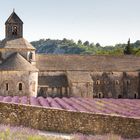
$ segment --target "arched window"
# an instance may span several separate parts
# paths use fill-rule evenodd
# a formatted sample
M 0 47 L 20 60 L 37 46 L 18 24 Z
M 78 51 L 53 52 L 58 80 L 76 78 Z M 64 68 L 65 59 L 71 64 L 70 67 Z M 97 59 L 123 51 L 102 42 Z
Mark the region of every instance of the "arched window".
M 21 92 L 22 88 L 22 83 L 19 83 L 19 89 Z
M 98 85 L 100 85 L 100 80 L 97 80 L 96 83 Z
M 12 29 L 12 33 L 13 35 L 17 35 L 17 26 L 13 26 Z
M 104 98 L 103 93 L 101 92 L 98 93 L 98 98 Z
M 10 84 L 6 83 L 6 91 L 10 90 L 9 89 L 9 85 Z
M 137 94 L 135 92 L 134 97 L 134 99 L 137 99 Z

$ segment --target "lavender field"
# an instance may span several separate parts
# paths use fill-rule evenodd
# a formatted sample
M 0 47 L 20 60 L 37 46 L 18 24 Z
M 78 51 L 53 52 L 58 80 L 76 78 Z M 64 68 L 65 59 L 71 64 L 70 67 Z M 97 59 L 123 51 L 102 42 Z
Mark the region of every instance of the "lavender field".
M 37 97 L 39 98 L 31 97 L 25 97 L 27 96 L 20 97 L 16 96 L 12 97 L 8 96 L 6 97 L 0 96 L 0 102 L 10 103 L 27 105 L 44 107 L 45 108 L 49 108 L 62 109 L 70 111 L 86 112 L 103 114 L 116 115 L 131 117 L 140 117 L 140 100 L 136 99 L 135 100 L 127 99 L 97 99 L 79 98 L 73 98 L 75 97 L 67 98 L 66 97 L 60 98 L 55 98 L 47 97 L 49 98 Z

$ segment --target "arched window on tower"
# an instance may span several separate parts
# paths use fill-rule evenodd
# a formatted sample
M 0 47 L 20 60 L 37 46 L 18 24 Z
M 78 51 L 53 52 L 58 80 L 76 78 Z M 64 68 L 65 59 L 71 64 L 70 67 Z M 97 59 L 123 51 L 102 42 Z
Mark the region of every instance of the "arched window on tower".
M 17 26 L 13 26 L 12 29 L 12 35 L 17 35 Z
M 19 91 L 23 91 L 22 90 L 23 86 L 22 88 L 22 83 L 19 83 Z

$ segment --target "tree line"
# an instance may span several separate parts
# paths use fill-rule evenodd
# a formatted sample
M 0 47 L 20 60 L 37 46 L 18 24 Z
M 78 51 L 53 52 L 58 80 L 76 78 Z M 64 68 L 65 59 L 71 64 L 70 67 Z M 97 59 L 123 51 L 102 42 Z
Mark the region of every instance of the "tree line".
M 95 43 L 90 43 L 89 41 L 81 42 L 83 41 L 79 40 L 76 42 L 73 40 L 68 39 L 64 38 L 63 40 L 59 40 L 45 39 L 39 39 L 41 40 L 31 42 L 32 45 L 36 48 L 36 52 L 39 53 L 56 54 L 80 54 L 103 55 L 140 55 L 140 40 L 135 41 L 137 42 L 132 43 L 130 42 L 130 38 L 127 43 L 122 44 L 118 44 L 110 46 L 103 46 L 99 43 L 93 44 Z

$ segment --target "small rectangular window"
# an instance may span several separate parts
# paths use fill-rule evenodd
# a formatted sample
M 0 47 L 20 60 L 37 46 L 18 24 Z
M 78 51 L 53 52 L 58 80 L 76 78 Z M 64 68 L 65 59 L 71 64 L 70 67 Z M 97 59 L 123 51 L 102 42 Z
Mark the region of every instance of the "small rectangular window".
M 10 90 L 9 89 L 9 86 L 7 82 L 6 84 L 6 91 Z
M 19 83 L 19 89 L 21 92 L 22 88 L 22 83 Z

